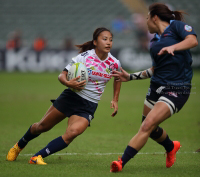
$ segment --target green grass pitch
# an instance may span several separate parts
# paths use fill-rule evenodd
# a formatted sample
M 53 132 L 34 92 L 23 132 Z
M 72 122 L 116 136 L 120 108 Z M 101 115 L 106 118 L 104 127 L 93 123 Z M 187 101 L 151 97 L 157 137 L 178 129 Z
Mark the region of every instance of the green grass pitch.
M 67 125 L 67 119 L 58 124 L 51 130 L 41 135 L 29 143 L 21 153 L 17 160 L 13 162 L 6 161 L 6 155 L 8 151 L 23 135 L 27 130 L 31 124 L 40 120 L 51 104 L 49 100 L 58 97 L 60 93 L 64 90 L 64 86 L 60 84 L 57 78 L 59 73 L 42 73 L 38 74 L 28 73 L 0 73 L 0 170 L 0 177 L 24 177 L 28 176 L 51 177 L 76 177 L 100 177 L 115 176 L 134 177 L 145 177 L 149 176 L 158 177 L 164 176 L 169 177 L 177 176 L 184 177 L 195 177 L 200 176 L 200 153 L 194 153 L 200 146 L 200 121 L 199 117 L 200 113 L 200 71 L 194 71 L 192 94 L 187 103 L 179 113 L 174 115 L 163 123 L 161 125 L 168 133 L 172 140 L 179 140 L 183 146 L 177 154 L 177 159 L 175 165 L 168 170 L 165 166 L 165 162 L 164 149 L 150 139 L 140 153 L 126 165 L 122 172 L 114 174 L 109 172 L 111 161 L 116 160 L 123 152 L 131 138 L 135 135 L 139 128 L 141 121 L 144 100 L 149 86 L 149 80 L 135 81 L 122 84 L 119 102 L 119 110 L 116 117 L 111 117 L 112 110 L 110 108 L 110 102 L 112 98 L 112 79 L 108 84 L 100 102 L 90 127 L 70 144 L 68 148 L 46 158 L 47 166 L 29 165 L 28 161 L 32 154 L 37 152 L 48 144 L 48 142 L 64 133 Z

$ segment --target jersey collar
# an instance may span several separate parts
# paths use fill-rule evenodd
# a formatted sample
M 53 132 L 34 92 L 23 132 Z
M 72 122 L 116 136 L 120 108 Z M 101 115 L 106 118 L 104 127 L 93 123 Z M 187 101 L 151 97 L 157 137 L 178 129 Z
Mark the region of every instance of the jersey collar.
M 156 38 L 158 42 L 160 39 L 160 35 L 158 35 L 157 32 L 154 36 L 155 40 Z M 168 25 L 165 29 L 164 31 L 169 28 L 170 25 Z M 170 24 L 174 21 L 176 20 L 170 20 Z

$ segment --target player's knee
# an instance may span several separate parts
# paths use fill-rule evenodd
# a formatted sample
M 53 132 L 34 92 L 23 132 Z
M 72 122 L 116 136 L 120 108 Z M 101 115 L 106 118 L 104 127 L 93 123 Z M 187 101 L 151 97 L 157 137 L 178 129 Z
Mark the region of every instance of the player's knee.
M 158 139 L 162 136 L 163 132 L 163 129 L 162 128 L 158 126 L 156 129 L 151 132 L 150 137 L 154 140 Z
M 142 125 L 141 126 L 140 131 L 145 132 L 149 132 L 150 133 L 152 131 L 153 127 L 154 126 L 152 121 L 150 120 L 145 119 L 147 120 L 143 121 Z
M 68 131 L 67 129 L 66 136 L 64 136 L 64 141 L 72 140 L 77 137 L 77 136 L 81 134 L 79 130 L 80 129 L 74 128 L 70 128 Z

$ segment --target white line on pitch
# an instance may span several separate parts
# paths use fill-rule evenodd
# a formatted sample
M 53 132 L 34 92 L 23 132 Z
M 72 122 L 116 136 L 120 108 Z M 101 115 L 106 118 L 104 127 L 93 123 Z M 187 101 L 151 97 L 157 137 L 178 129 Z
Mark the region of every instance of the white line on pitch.
M 121 155 L 124 153 L 56 153 L 51 155 L 54 155 L 58 156 L 71 155 L 94 155 L 98 156 L 111 155 Z M 165 152 L 153 152 L 155 153 L 145 152 L 147 153 L 143 152 L 145 153 L 139 153 L 137 154 L 144 155 L 152 155 L 161 154 L 165 154 Z M 176 152 L 179 154 L 190 154 L 197 153 L 199 152 Z M 33 154 L 18 154 L 21 156 L 31 156 L 35 154 Z M 0 156 L 6 156 L 6 154 L 0 154 Z

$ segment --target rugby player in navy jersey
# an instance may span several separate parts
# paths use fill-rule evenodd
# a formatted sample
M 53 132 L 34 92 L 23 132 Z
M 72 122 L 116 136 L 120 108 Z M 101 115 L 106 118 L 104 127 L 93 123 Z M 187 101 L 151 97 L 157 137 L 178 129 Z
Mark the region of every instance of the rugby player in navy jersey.
M 37 137 L 42 133 L 48 131 L 68 116 L 68 125 L 64 134 L 51 141 L 47 146 L 42 149 L 29 159 L 30 164 L 46 165 L 43 159 L 44 158 L 67 147 L 74 139 L 85 131 L 93 118 L 99 102 L 107 83 L 110 81 L 112 71 L 119 70 L 121 65 L 119 61 L 115 57 L 111 55 L 110 51 L 112 47 L 112 41 L 113 35 L 107 28 L 102 27 L 96 29 L 93 34 L 93 40 L 87 42 L 81 45 L 76 45 L 80 50 L 80 54 L 73 58 L 70 64 L 68 64 L 65 68 L 60 74 L 58 78 L 61 83 L 62 84 L 67 87 L 71 87 L 65 89 L 57 99 L 52 101 L 53 103 L 47 112 L 44 116 L 40 121 L 33 124 L 30 127 L 24 135 L 9 151 L 7 155 L 7 161 L 14 161 L 22 150 L 28 143 L 30 141 Z M 86 85 L 85 81 L 77 82 L 79 76 L 69 81 L 67 79 L 67 75 L 68 71 L 73 64 L 79 62 L 84 63 L 88 70 L 88 82 Z M 114 80 L 113 88 L 114 92 L 113 98 L 111 102 L 111 108 L 115 108 L 111 116 L 113 117 L 117 114 L 118 108 L 118 99 L 120 90 L 121 82 L 117 82 Z M 79 92 L 74 92 L 70 88 L 74 89 L 79 90 Z
M 193 74 L 191 66 L 192 62 L 191 54 L 189 49 L 198 45 L 197 38 L 193 28 L 183 22 L 183 12 L 179 11 L 171 11 L 166 5 L 159 3 L 155 3 L 149 6 L 149 11 L 147 19 L 147 25 L 150 33 L 156 33 L 150 44 L 150 54 L 154 65 L 149 69 L 131 74 L 129 74 L 121 68 L 122 72 L 114 71 L 112 76 L 116 77 L 118 81 L 123 82 L 142 79 L 151 78 L 150 86 L 144 104 L 142 123 L 138 132 L 130 141 L 124 152 L 123 156 L 116 161 L 111 162 L 111 172 L 117 172 L 121 171 L 125 164 L 138 153 L 146 143 L 149 137 L 151 138 L 164 147 L 167 153 L 166 162 L 166 167 L 169 168 L 173 165 L 176 159 L 176 153 L 180 148 L 180 141 L 172 141 L 164 130 L 158 125 L 176 113 L 179 112 L 188 99 L 190 94 L 191 82 Z

